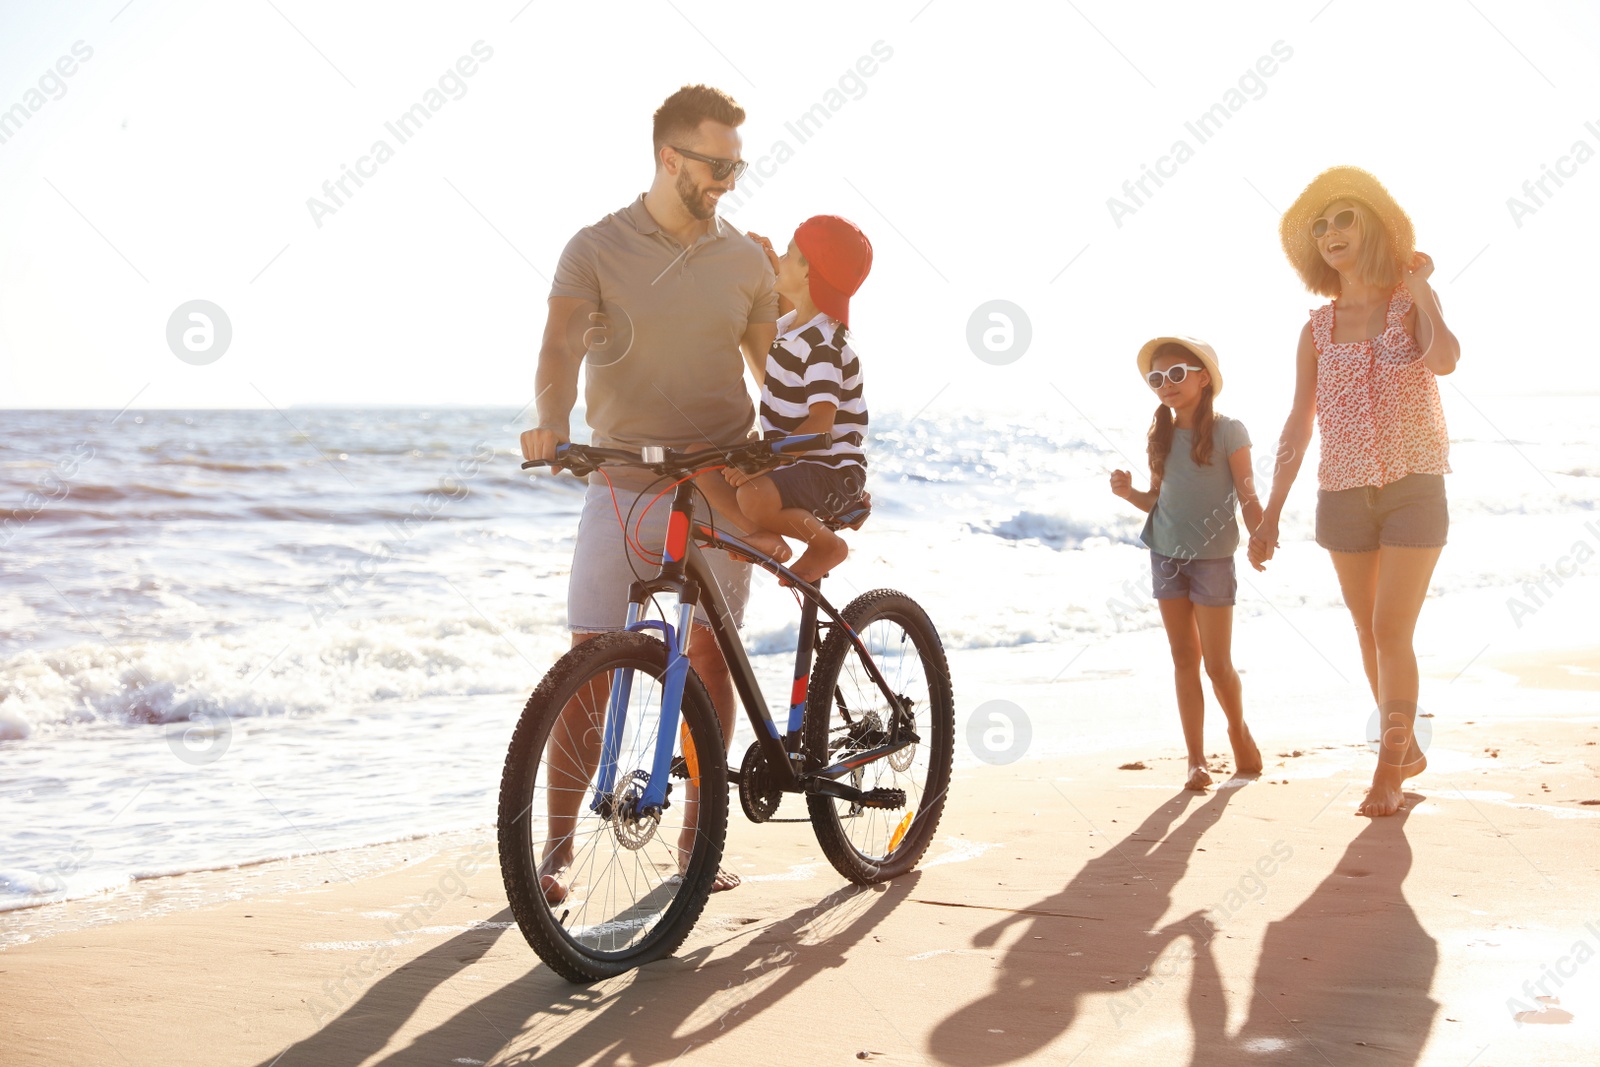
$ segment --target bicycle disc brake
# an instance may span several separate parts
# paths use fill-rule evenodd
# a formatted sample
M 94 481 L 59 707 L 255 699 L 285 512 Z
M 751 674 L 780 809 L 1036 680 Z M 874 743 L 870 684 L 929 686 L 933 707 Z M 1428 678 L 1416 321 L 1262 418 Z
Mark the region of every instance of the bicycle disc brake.
M 887 761 L 896 772 L 903 773 L 910 767 L 915 756 L 917 745 L 911 744 L 892 753 L 888 756 Z M 904 726 L 908 731 L 913 724 L 909 711 L 912 702 L 902 694 L 899 700 L 908 713 L 903 717 L 897 714 L 896 719 L 903 722 Z
M 614 837 L 623 848 L 636 851 L 653 840 L 662 816 L 659 811 L 640 816 L 638 808 L 649 779 L 649 772 L 637 768 L 632 773 L 626 787 L 615 796 L 611 821 Z
M 771 818 L 781 801 L 782 791 L 777 778 L 771 771 L 764 758 L 759 742 L 753 742 L 743 758 L 739 772 L 739 794 L 741 806 L 749 819 L 755 823 L 763 823 Z

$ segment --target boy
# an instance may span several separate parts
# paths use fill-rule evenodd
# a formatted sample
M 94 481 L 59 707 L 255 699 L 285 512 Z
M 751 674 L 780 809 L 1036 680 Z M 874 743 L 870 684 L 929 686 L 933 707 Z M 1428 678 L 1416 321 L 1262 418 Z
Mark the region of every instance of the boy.
M 861 230 L 843 217 L 827 215 L 809 218 L 797 229 L 783 257 L 774 257 L 777 293 L 794 309 L 777 321 L 778 336 L 769 351 L 761 383 L 760 420 L 765 437 L 832 432 L 832 446 L 801 454 L 797 462 L 758 476 L 730 469 L 723 472 L 728 483 L 737 488 L 737 503 L 746 517 L 764 530 L 805 542 L 806 550 L 790 569 L 805 582 L 816 582 L 848 556 L 846 542 L 822 523 L 860 501 L 865 484 L 866 460 L 863 449 L 868 420 L 858 359 L 848 343 L 849 301 L 870 272 L 873 248 Z

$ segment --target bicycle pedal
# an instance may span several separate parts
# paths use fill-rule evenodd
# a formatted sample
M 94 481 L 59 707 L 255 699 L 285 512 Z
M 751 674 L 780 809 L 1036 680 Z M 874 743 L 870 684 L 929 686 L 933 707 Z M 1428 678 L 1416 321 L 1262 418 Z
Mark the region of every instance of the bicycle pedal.
M 900 789 L 886 788 L 877 788 L 863 792 L 858 802 L 864 808 L 896 809 L 904 807 L 906 803 L 906 792 Z

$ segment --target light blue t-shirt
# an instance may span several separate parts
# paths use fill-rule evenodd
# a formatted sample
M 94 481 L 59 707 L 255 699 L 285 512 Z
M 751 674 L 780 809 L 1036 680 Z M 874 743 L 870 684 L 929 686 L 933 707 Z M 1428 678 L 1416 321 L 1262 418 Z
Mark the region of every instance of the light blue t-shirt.
M 1213 427 L 1213 451 L 1210 464 L 1198 467 L 1192 459 L 1192 430 L 1175 429 L 1157 501 L 1142 532 L 1141 540 L 1156 553 L 1180 559 L 1232 558 L 1239 546 L 1240 536 L 1236 517 L 1237 497 L 1228 458 L 1240 448 L 1251 446 L 1246 427 L 1238 420 L 1216 414 Z

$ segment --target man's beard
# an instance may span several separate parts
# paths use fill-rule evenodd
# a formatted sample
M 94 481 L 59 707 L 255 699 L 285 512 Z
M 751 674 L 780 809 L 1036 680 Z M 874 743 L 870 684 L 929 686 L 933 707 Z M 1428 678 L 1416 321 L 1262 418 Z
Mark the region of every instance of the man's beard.
M 705 195 L 706 190 L 694 185 L 686 169 L 681 171 L 675 185 L 675 190 L 685 208 L 696 220 L 707 221 L 716 216 L 716 201 L 708 201 Z

